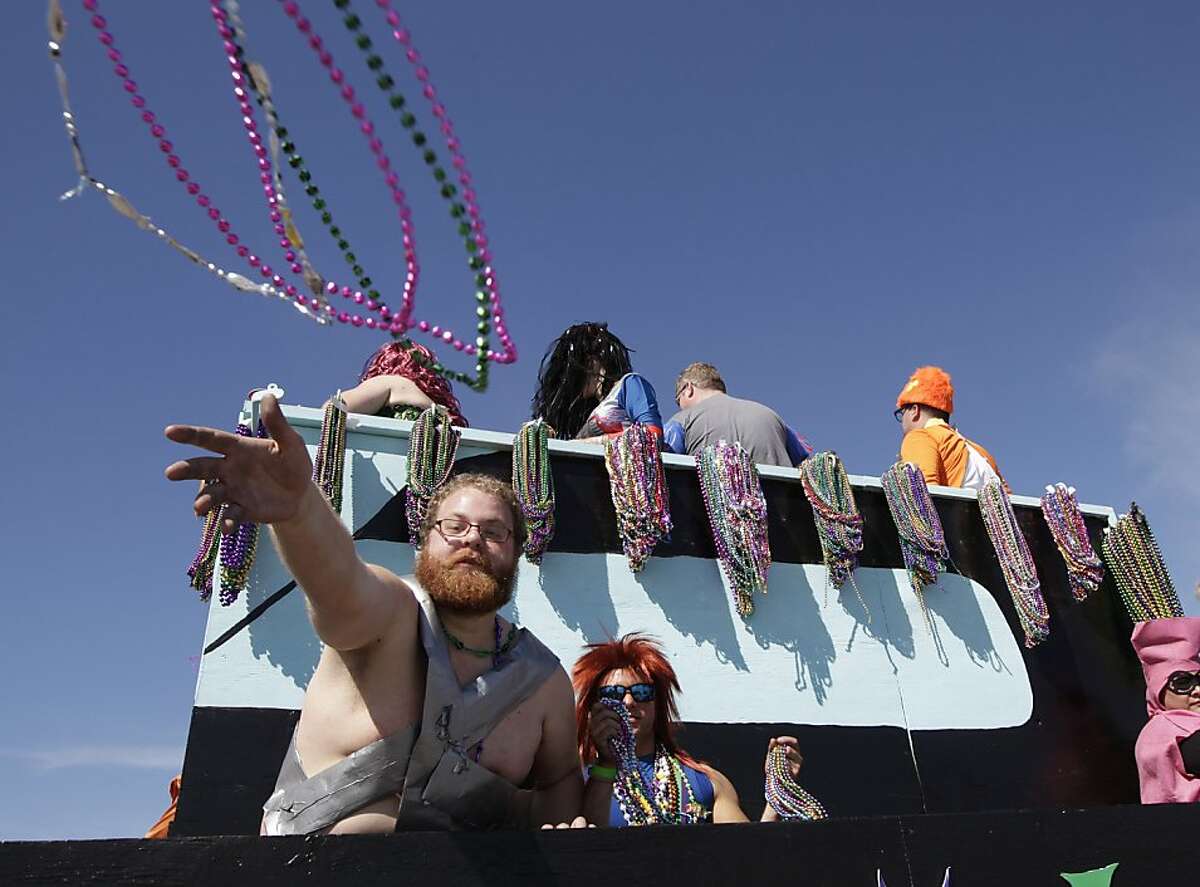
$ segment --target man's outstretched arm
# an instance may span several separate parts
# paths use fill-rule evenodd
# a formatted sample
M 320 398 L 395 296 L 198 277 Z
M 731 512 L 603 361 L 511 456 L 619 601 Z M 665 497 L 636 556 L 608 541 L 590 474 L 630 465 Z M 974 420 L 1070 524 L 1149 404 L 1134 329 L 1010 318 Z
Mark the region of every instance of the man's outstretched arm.
M 165 469 L 170 481 L 205 480 L 193 506 L 199 516 L 225 505 L 222 531 L 231 533 L 241 521 L 270 524 L 283 560 L 309 599 L 315 629 L 324 642 L 339 650 L 355 649 L 369 643 L 397 614 L 397 607 L 407 607 L 415 617 L 415 602 L 399 578 L 389 571 L 363 563 L 356 553 L 352 538 L 311 479 L 312 466 L 303 440 L 286 422 L 274 397 L 263 397 L 261 415 L 269 437 L 264 439 L 244 437 L 209 428 L 173 424 L 165 430 L 167 438 L 178 443 L 194 445 L 218 454 L 179 461 Z

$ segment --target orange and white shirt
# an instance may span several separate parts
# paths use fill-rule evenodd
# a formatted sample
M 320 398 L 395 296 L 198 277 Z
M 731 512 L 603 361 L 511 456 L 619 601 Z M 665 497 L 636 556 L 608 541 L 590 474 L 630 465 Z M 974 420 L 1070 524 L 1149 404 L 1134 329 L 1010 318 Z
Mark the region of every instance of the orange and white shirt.
M 941 419 L 931 419 L 924 428 L 911 430 L 902 441 L 900 455 L 902 461 L 913 463 L 922 471 L 928 484 L 979 490 L 992 477 L 1001 478 L 996 462 L 983 447 L 967 439 Z

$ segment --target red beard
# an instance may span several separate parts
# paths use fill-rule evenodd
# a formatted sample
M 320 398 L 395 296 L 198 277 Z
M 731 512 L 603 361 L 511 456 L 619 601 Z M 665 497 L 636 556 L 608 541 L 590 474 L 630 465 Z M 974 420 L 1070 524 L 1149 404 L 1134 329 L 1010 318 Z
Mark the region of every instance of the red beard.
M 504 606 L 511 598 L 515 571 L 506 575 L 497 574 L 474 552 L 464 548 L 444 559 L 434 559 L 424 550 L 416 560 L 415 573 L 417 580 L 439 608 L 464 613 L 480 613 L 493 612 Z

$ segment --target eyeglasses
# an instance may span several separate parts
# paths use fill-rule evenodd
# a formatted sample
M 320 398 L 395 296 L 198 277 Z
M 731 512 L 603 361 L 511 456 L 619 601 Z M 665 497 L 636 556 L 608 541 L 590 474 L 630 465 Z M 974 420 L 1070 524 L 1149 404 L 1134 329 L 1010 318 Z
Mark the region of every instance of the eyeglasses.
M 1180 695 L 1189 695 L 1198 687 L 1200 687 L 1200 672 L 1175 672 L 1168 679 L 1166 688 L 1173 693 Z
M 895 419 L 898 423 L 902 421 L 902 417 L 906 411 L 917 404 L 908 404 L 894 410 L 893 414 Z
M 444 537 L 451 538 L 463 538 L 467 536 L 472 528 L 476 529 L 483 540 L 490 543 L 502 543 L 508 541 L 513 531 L 506 526 L 497 524 L 478 524 L 457 518 L 446 518 L 435 521 L 435 526 Z
M 598 690 L 598 698 L 622 702 L 627 694 L 631 695 L 635 702 L 642 703 L 654 701 L 656 693 L 653 683 L 638 683 L 627 687 L 619 684 L 601 686 Z
M 675 401 L 677 405 L 680 405 L 680 399 L 683 394 L 685 389 L 693 385 L 689 382 L 685 382 L 677 388 L 675 392 Z

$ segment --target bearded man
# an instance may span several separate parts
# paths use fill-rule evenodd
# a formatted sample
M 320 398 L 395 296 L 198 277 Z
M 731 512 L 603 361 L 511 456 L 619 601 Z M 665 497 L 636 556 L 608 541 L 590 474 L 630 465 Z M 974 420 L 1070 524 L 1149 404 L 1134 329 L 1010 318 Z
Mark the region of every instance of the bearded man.
M 231 532 L 241 520 L 268 524 L 282 559 L 306 595 L 313 627 L 325 645 L 273 793 L 264 806 L 262 832 L 269 835 L 435 829 L 530 827 L 573 820 L 581 810 L 582 780 L 576 741 L 572 684 L 555 656 L 528 631 L 510 624 L 496 613 L 510 598 L 526 529 L 512 488 L 490 477 L 466 474 L 454 477 L 432 498 L 422 525 L 415 577 L 403 577 L 358 558 L 351 536 L 311 479 L 312 466 L 303 441 L 285 420 L 275 400 L 267 396 L 261 413 L 269 438 L 245 438 L 208 428 L 174 425 L 165 429 L 168 439 L 218 453 L 174 463 L 165 471 L 169 480 L 207 480 L 194 505 L 198 515 L 226 506 L 222 531 Z

